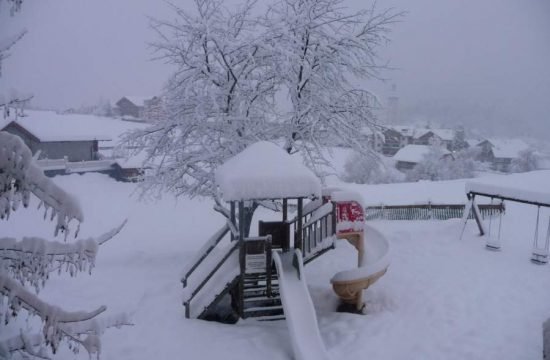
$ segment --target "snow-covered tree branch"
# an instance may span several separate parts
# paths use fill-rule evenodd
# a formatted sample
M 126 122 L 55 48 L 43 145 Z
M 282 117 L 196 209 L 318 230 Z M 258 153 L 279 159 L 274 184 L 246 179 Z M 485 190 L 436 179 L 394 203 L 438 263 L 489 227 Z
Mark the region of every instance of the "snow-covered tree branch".
M 2 74 L 2 64 L 5 59 L 9 57 L 9 51 L 17 42 L 23 38 L 27 32 L 26 30 L 23 30 L 18 33 L 10 37 L 0 39 L 0 77 Z
M 360 130 L 364 128 L 375 128 L 376 121 L 373 111 L 378 105 L 376 97 L 366 89 L 355 85 L 360 81 L 380 77 L 380 71 L 388 67 L 378 59 L 377 49 L 387 42 L 391 25 L 399 19 L 402 14 L 391 9 L 378 13 L 374 5 L 370 8 L 356 12 L 348 12 L 341 0 L 280 0 L 271 5 L 263 22 L 268 40 L 267 44 L 274 58 L 274 65 L 284 92 L 288 94 L 291 104 L 291 110 L 283 116 L 285 148 L 289 153 L 300 152 L 305 156 L 306 163 L 319 174 L 323 175 L 318 165 L 326 162 L 322 151 L 323 139 L 332 138 L 350 146 L 363 155 L 371 154 L 369 144 L 361 139 Z
M 8 324 L 11 317 L 17 317 L 21 310 L 25 310 L 28 314 L 37 316 L 43 321 L 42 334 L 35 336 L 28 336 L 24 334 L 16 338 L 4 339 L 0 338 L 0 355 L 9 354 L 14 351 L 23 351 L 30 355 L 44 357 L 44 350 L 35 348 L 48 347 L 55 353 L 61 341 L 67 341 L 71 344 L 80 345 L 91 353 L 99 352 L 99 334 L 105 327 L 116 326 L 128 322 L 123 315 L 103 323 L 102 329 L 90 321 L 106 310 L 105 305 L 89 312 L 69 312 L 41 300 L 36 294 L 43 287 L 51 272 L 65 270 L 73 276 L 78 272 L 92 270 L 99 246 L 114 237 L 123 227 L 125 223 L 97 238 L 90 238 L 68 243 L 49 241 L 44 239 L 27 237 L 20 240 L 4 237 L 0 240 L 0 306 L 5 307 L 3 323 Z M 34 162 L 31 152 L 19 137 L 0 131 L 0 217 L 7 220 L 11 212 L 17 210 L 21 202 L 25 208 L 29 205 L 30 193 L 34 194 L 46 208 L 45 212 L 52 220 L 57 218 L 55 235 L 60 231 L 69 234 L 69 224 L 73 219 L 79 223 L 84 219 L 81 208 L 77 200 L 47 178 Z M 27 289 L 27 285 L 33 288 L 34 292 Z
M 370 154 L 370 149 L 359 129 L 376 126 L 373 110 L 377 105 L 376 97 L 367 90 L 354 85 L 358 81 L 378 76 L 385 64 L 379 65 L 376 51 L 386 40 L 390 26 L 402 15 L 393 11 L 377 12 L 373 8 L 355 13 L 346 13 L 341 0 L 281 0 L 271 4 L 263 15 L 254 17 L 253 1 L 227 10 L 221 0 L 194 0 L 195 9 L 173 7 L 176 19 L 172 21 L 153 20 L 152 25 L 160 40 L 153 44 L 159 59 L 174 65 L 175 70 L 165 89 L 167 109 L 166 116 L 147 129 L 133 132 L 126 137 L 125 147 L 147 153 L 146 166 L 154 170 L 144 177 L 143 188 L 144 192 L 168 190 L 178 195 L 216 197 L 213 172 L 223 162 L 256 141 L 265 140 L 281 143 L 289 153 L 300 153 L 311 168 L 322 176 L 321 165 L 326 165 L 324 149 L 327 137 L 347 144 L 363 154 Z M 252 204 L 246 211 L 250 219 L 258 204 Z M 290 101 L 290 111 L 285 111 L 284 101 Z
M 195 0 L 196 15 L 192 15 L 186 10 L 173 6 L 177 19 L 172 22 L 154 20 L 152 24 L 160 39 L 154 46 L 159 58 L 174 65 L 176 69 L 166 89 L 168 114 L 166 118 L 145 130 L 132 133 L 127 139 L 131 148 L 145 148 L 151 165 L 155 170 L 146 183 L 149 189 L 168 189 L 178 194 L 214 196 L 215 192 L 212 181 L 214 169 L 230 156 L 239 152 L 249 144 L 265 137 L 268 109 L 273 108 L 273 96 L 275 89 L 275 80 L 267 70 L 269 65 L 264 58 L 260 39 L 255 32 L 255 19 L 251 16 L 252 2 L 230 11 L 223 8 L 221 0 Z
M 13 16 L 16 13 L 20 11 L 22 6 L 23 0 L 5 0 L 10 10 L 10 14 Z M 4 0 L 0 0 L 0 10 L 2 10 L 2 5 L 3 7 Z

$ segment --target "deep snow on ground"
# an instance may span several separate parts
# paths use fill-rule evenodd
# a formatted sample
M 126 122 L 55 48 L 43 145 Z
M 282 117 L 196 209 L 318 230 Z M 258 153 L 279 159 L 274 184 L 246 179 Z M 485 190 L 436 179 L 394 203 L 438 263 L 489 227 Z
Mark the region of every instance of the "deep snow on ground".
M 387 274 L 365 292 L 366 316 L 335 313 L 337 300 L 329 284 L 330 278 L 338 271 L 355 267 L 357 259 L 355 250 L 343 241 L 338 247 L 306 267 L 306 276 L 318 316 L 320 331 L 329 352 L 334 358 L 393 359 L 540 359 L 542 350 L 541 324 L 550 314 L 550 266 L 536 266 L 529 262 L 536 210 L 528 206 L 508 203 L 502 226 L 503 247 L 500 253 L 486 251 L 473 223 L 468 224 L 464 237 L 459 239 L 462 224 L 458 221 L 383 221 L 370 223 L 387 236 L 391 243 L 393 258 Z M 268 323 L 249 320 L 230 325 L 185 319 L 179 278 L 182 267 L 223 222 L 223 218 L 211 209 L 212 203 L 204 199 L 180 199 L 176 202 L 169 194 L 157 202 L 140 202 L 134 193 L 135 184 L 117 183 L 102 174 L 56 176 L 55 182 L 81 199 L 85 215 L 80 237 L 98 235 L 128 218 L 128 224 L 120 234 L 101 248 L 93 275 L 80 274 L 75 278 L 53 276 L 40 295 L 71 310 L 88 310 L 102 304 L 108 305 L 110 312 L 126 311 L 132 315 L 134 326 L 110 330 L 103 337 L 102 359 L 289 359 L 292 355 L 285 321 Z M 54 225 L 42 219 L 42 211 L 19 209 L 9 221 L 0 223 L 2 235 L 15 236 L 52 234 Z M 434 184 L 423 183 L 432 199 L 445 197 L 447 193 L 463 194 L 465 182 L 453 181 Z M 376 196 L 391 199 L 404 187 L 416 185 L 396 184 L 376 187 Z M 75 356 L 65 349 L 58 358 L 71 360 Z M 367 196 L 372 187 L 353 185 Z M 87 359 L 87 354 L 80 354 L 78 358 Z

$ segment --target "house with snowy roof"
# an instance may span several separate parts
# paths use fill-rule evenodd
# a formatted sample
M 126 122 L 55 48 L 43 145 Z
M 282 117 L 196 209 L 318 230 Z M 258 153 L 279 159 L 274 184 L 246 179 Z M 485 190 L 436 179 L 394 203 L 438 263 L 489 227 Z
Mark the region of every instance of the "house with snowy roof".
M 91 128 L 80 121 L 73 116 L 61 116 L 53 112 L 43 111 L 28 111 L 25 116 L 20 116 L 15 119 L 8 119 L 0 128 L 1 131 L 5 131 L 19 136 L 29 148 L 34 155 L 39 152 L 39 159 L 66 159 L 72 162 L 96 160 L 98 158 L 99 142 L 108 141 L 112 140 L 111 136 L 101 132 L 99 128 Z
M 429 145 L 442 146 L 448 149 L 448 150 L 452 150 L 453 141 L 455 137 L 455 131 L 451 129 L 424 129 L 417 132 L 415 138 L 414 143 L 418 145 Z
M 132 123 L 110 118 L 92 115 L 68 114 L 59 114 L 53 111 L 42 111 L 26 110 L 23 116 L 13 117 L 0 121 L 0 130 L 20 136 L 34 155 L 40 150 L 39 159 L 48 159 L 53 160 L 64 159 L 69 162 L 90 161 L 112 156 L 111 151 L 119 142 L 122 135 L 131 129 L 146 128 L 146 124 Z
M 434 150 L 434 146 L 411 144 L 409 144 L 400 149 L 393 157 L 396 163 L 396 168 L 401 171 L 407 171 L 412 169 Z M 441 158 L 452 156 L 450 152 L 446 148 L 442 147 L 437 147 L 437 150 L 441 152 Z
M 161 98 L 156 96 L 125 96 L 116 102 L 116 110 L 119 115 L 126 119 L 143 120 L 147 118 L 147 114 L 149 110 L 154 108 L 160 106 Z
M 385 139 L 382 151 L 385 155 L 392 156 L 396 154 L 400 149 L 410 144 L 430 146 L 430 145 L 439 146 L 443 146 L 452 152 L 456 131 L 452 129 L 438 129 L 420 128 L 412 126 L 393 125 L 384 129 L 383 134 Z M 463 143 L 461 148 L 467 147 L 467 143 Z
M 510 170 L 510 166 L 513 160 L 519 158 L 522 152 L 529 149 L 529 145 L 520 139 L 487 139 L 476 145 L 481 149 L 478 160 L 491 163 L 494 170 L 506 172 Z
M 385 138 L 383 132 L 378 129 L 373 129 L 370 127 L 363 127 L 360 131 L 362 137 L 369 147 L 376 152 L 381 153 L 385 142 Z
M 396 126 L 398 125 L 386 127 L 382 132 L 384 137 L 384 143 L 382 147 L 382 152 L 384 155 L 391 156 L 395 155 L 398 151 L 400 149 L 409 144 L 414 143 L 416 128 L 409 126 Z

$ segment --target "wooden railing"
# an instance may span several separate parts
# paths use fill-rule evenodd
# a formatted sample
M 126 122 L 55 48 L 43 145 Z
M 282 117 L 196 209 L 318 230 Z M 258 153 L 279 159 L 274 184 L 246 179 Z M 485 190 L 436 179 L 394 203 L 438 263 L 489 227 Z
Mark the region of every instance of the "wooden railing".
M 334 204 L 329 202 L 325 204 L 312 213 L 308 220 L 304 223 L 302 232 L 303 244 L 302 254 L 307 257 L 319 247 L 325 239 L 330 238 L 334 233 L 336 228 L 335 223 L 336 219 L 335 214 Z
M 461 204 L 429 204 L 402 205 L 382 206 L 370 206 L 365 208 L 366 220 L 445 220 L 455 218 L 461 218 L 465 209 L 465 205 Z M 478 205 L 483 219 L 499 215 L 505 212 L 505 207 L 502 202 L 497 204 L 482 204 Z M 468 218 L 473 218 L 471 213 Z
M 190 316 L 190 308 L 191 302 L 195 297 L 208 282 L 233 253 L 233 252 L 239 248 L 239 243 L 235 241 L 235 243 L 226 254 L 214 267 L 202 281 L 193 291 L 189 297 L 184 303 L 185 309 L 185 314 L 188 319 Z
M 316 202 L 317 208 L 309 207 L 304 207 L 305 211 L 301 219 L 295 218 L 289 222 L 290 225 L 296 239 L 299 230 L 301 233 L 301 242 L 300 246 L 303 256 L 307 258 L 315 252 L 325 239 L 329 238 L 335 233 L 336 225 L 335 207 L 332 201 L 323 205 L 319 202 Z M 301 224 L 301 230 L 299 228 Z
M 191 275 L 197 268 L 201 264 L 224 237 L 228 233 L 230 228 L 227 222 L 223 227 L 214 234 L 203 246 L 198 252 L 198 256 L 193 261 L 189 262 L 183 272 L 181 281 L 185 289 L 188 279 Z

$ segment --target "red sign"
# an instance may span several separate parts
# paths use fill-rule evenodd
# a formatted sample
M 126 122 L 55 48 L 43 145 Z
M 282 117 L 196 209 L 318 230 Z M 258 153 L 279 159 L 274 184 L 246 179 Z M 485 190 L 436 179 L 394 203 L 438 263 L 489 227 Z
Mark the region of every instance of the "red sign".
M 365 220 L 363 208 L 359 203 L 354 201 L 348 202 L 340 202 L 336 203 L 337 219 L 337 225 L 338 233 L 345 233 L 362 231 L 362 226 Z M 360 223 L 361 226 L 354 226 L 354 223 Z M 339 227 L 338 223 L 342 223 Z

